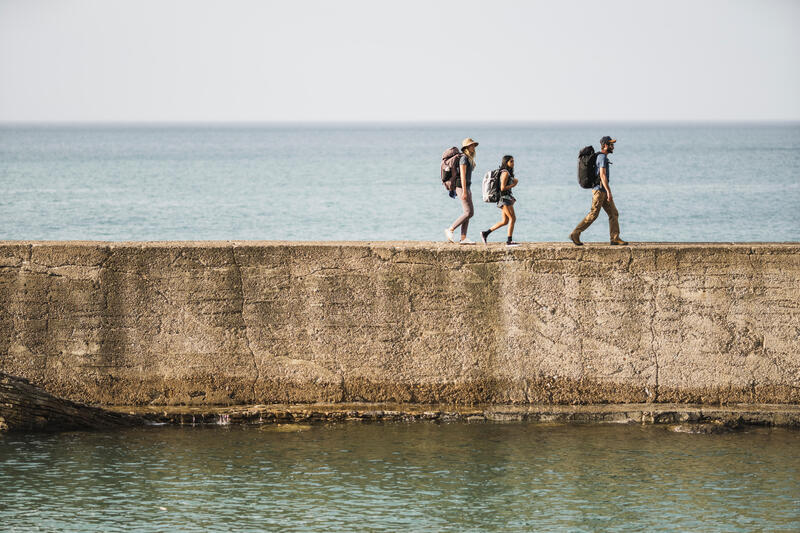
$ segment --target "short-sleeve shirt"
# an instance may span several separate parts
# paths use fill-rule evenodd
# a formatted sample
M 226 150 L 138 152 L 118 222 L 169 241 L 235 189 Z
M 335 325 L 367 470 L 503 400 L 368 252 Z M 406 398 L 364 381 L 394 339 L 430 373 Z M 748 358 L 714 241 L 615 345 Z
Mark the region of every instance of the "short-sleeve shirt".
M 608 159 L 607 154 L 601 153 L 597 155 L 596 162 L 596 170 L 597 184 L 593 188 L 593 190 L 605 190 L 600 179 L 600 168 L 606 168 L 606 175 L 608 183 L 610 184 L 610 165 L 611 163 Z
M 457 185 L 459 187 L 461 186 L 460 173 L 460 166 L 465 164 L 466 168 L 466 185 L 468 189 L 471 185 L 471 176 L 475 165 L 470 163 L 469 158 L 463 153 L 459 161 L 459 172 L 458 176 Z
M 500 195 L 497 203 L 497 207 L 502 208 L 503 206 L 507 206 L 514 205 L 516 200 L 511 191 L 511 188 L 504 191 L 500 190 Z M 504 170 L 508 175 L 507 178 L 507 183 L 510 183 L 513 178 L 508 171 Z M 500 183 L 502 186 L 502 177 L 503 175 L 501 171 L 500 178 Z

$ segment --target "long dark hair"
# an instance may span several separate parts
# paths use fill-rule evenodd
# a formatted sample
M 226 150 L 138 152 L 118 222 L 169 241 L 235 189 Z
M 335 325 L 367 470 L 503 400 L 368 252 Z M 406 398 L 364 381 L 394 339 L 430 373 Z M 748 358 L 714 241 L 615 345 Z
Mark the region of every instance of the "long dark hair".
M 513 159 L 514 159 L 512 155 L 504 155 L 501 162 L 500 169 L 501 170 L 506 170 L 513 179 L 514 175 L 514 171 L 513 167 L 508 167 L 508 162 Z

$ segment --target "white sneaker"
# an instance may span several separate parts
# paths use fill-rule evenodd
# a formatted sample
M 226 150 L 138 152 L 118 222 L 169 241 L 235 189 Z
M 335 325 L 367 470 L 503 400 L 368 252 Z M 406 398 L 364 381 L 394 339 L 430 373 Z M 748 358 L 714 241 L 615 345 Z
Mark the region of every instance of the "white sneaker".
M 443 231 L 445 231 L 445 235 L 447 240 L 452 243 L 456 243 L 455 242 L 453 238 L 454 232 L 448 228 Z
M 465 238 L 459 242 L 459 244 L 464 245 L 469 245 L 474 244 L 476 243 L 468 238 Z

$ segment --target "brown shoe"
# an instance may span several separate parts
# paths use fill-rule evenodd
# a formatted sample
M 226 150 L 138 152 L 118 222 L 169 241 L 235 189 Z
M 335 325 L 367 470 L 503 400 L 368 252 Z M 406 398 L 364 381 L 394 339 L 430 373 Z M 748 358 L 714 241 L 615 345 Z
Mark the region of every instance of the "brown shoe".
M 620 245 L 625 246 L 623 245 L 628 245 L 628 242 L 618 238 L 615 239 L 610 241 L 610 245 L 614 246 L 615 245 Z
M 572 242 L 576 245 L 578 246 L 582 246 L 583 244 L 580 240 L 578 235 L 573 232 L 574 233 L 571 233 L 569 237 Z

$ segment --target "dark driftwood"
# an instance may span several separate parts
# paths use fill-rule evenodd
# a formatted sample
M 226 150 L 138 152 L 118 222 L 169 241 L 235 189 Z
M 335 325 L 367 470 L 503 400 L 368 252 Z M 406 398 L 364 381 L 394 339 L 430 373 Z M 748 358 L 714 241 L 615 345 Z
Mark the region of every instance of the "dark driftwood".
M 104 429 L 140 425 L 144 421 L 139 417 L 110 411 L 77 403 L 56 397 L 31 384 L 27 380 L 0 373 L 0 431 L 56 431 L 80 429 Z

